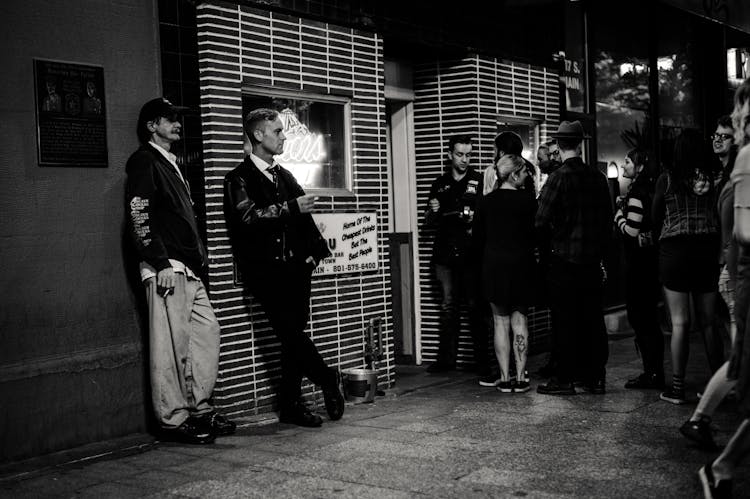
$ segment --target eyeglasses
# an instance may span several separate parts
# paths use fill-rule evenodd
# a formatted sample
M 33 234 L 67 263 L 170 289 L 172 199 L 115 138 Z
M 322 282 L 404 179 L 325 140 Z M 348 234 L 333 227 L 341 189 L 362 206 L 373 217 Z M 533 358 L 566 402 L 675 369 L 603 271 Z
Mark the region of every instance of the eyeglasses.
M 550 151 L 549 154 L 551 156 L 558 156 L 560 155 L 560 151 L 558 150 L 553 150 L 555 151 Z
M 734 138 L 732 134 L 719 133 L 715 133 L 710 136 L 711 140 L 715 141 L 719 140 L 723 141 L 727 141 Z

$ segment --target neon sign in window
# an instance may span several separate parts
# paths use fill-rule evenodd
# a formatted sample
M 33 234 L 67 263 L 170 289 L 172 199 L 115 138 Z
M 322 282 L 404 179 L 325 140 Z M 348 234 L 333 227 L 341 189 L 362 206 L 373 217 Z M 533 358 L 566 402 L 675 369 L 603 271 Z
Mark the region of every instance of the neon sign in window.
M 290 96 L 275 94 L 264 95 L 262 91 L 252 91 L 243 95 L 243 116 L 253 109 L 263 107 L 276 110 L 283 125 L 286 138 L 283 153 L 275 157 L 276 161 L 290 171 L 305 190 L 315 189 L 328 190 L 349 190 L 348 127 L 348 101 L 344 99 L 336 99 L 316 98 L 298 95 Z

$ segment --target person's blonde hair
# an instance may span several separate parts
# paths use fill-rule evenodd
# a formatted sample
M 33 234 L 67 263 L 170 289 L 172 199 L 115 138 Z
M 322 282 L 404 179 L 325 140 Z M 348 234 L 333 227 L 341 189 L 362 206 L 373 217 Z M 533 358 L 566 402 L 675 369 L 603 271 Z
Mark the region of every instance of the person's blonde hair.
M 507 181 L 511 174 L 518 172 L 526 168 L 526 164 L 524 160 L 520 155 L 508 154 L 501 157 L 496 164 L 497 176 L 498 174 L 497 183 L 498 186 Z

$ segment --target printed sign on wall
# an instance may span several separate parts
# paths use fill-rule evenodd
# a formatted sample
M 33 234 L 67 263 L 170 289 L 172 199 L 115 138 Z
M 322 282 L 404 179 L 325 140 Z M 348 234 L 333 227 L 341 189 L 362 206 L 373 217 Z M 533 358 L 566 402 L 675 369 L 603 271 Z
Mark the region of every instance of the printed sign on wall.
M 565 58 L 563 61 L 563 69 L 560 78 L 565 88 L 565 99 L 567 111 L 583 113 L 585 110 L 585 90 L 583 78 L 583 60 Z
M 377 270 L 378 266 L 377 243 L 378 237 L 375 211 L 366 213 L 314 213 L 313 217 L 323 237 L 328 243 L 332 256 L 323 260 L 315 270 L 313 275 L 332 275 Z
M 38 149 L 39 164 L 43 166 L 80 166 L 107 167 L 106 114 L 103 67 L 93 66 L 46 60 L 34 59 Z

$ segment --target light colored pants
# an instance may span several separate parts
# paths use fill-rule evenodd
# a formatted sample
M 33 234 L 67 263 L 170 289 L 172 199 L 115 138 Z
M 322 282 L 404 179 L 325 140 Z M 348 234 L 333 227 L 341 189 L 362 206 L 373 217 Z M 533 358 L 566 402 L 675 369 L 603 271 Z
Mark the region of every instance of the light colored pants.
M 157 293 L 156 277 L 145 281 L 149 311 L 150 351 L 150 370 L 153 408 L 160 425 L 165 428 L 177 428 L 191 415 L 204 413 L 214 410 L 209 402 L 218 373 L 220 329 L 203 283 L 199 279 L 187 278 L 183 273 L 175 273 L 175 287 L 173 292 L 165 298 Z
M 725 263 L 720 273 L 718 283 L 718 289 L 728 308 L 730 321 L 733 326 L 735 325 L 734 314 L 735 292 L 736 282 L 730 278 L 729 272 Z M 732 339 L 733 341 L 733 334 Z

